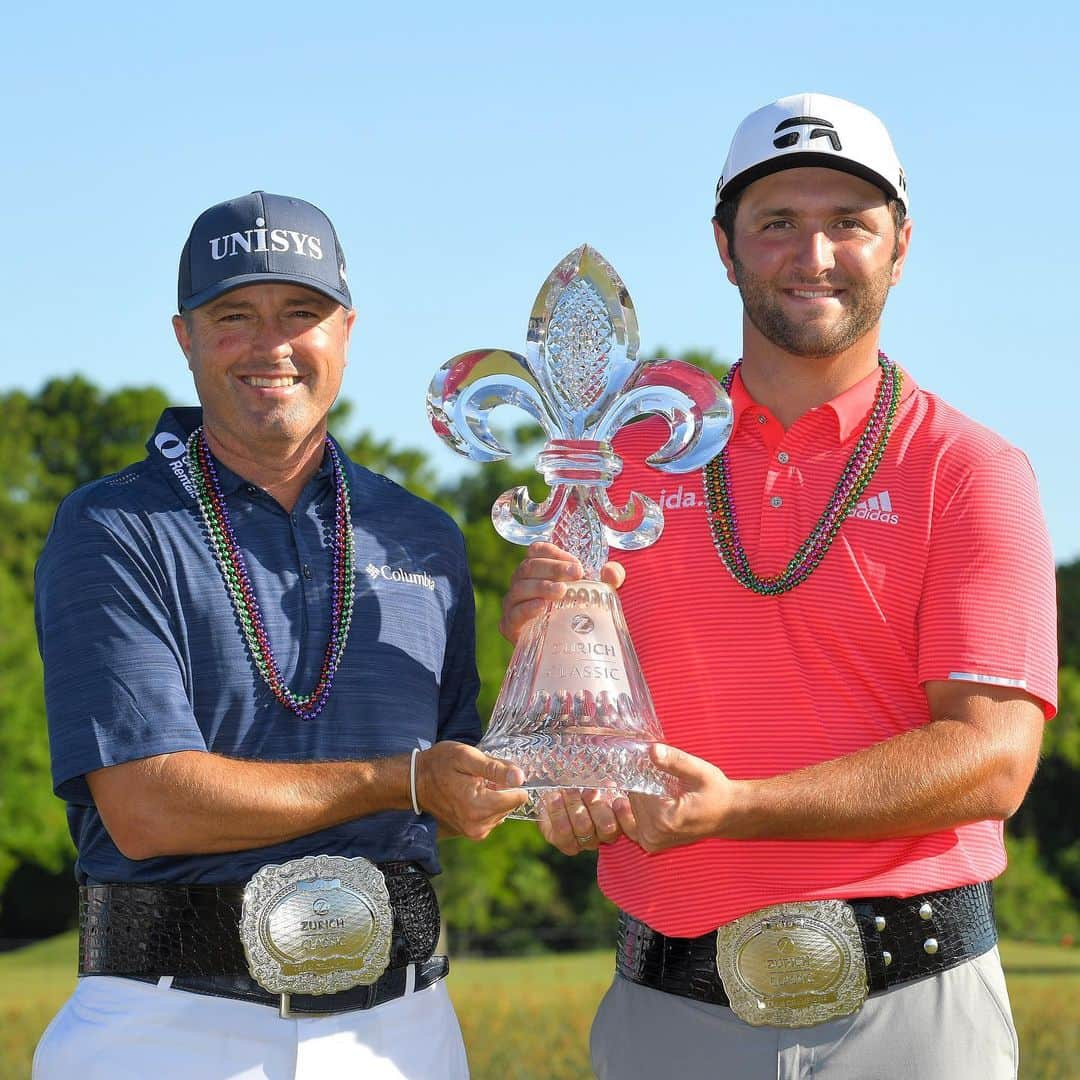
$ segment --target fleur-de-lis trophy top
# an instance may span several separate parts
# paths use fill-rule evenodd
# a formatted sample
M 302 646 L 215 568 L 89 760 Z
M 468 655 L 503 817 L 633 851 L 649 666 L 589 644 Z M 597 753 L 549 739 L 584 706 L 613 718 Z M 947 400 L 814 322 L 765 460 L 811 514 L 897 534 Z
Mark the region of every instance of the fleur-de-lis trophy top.
M 565 787 L 665 794 L 669 781 L 651 762 L 647 746 L 663 737 L 615 590 L 599 580 L 610 546 L 626 550 L 650 546 L 664 527 L 661 508 L 636 491 L 621 509 L 611 505 L 607 489 L 623 467 L 611 444 L 616 432 L 631 419 L 650 414 L 665 418 L 670 437 L 646 462 L 668 473 L 698 469 L 719 452 L 731 431 L 732 413 L 729 398 L 717 380 L 699 368 L 677 360 L 639 361 L 636 313 L 625 286 L 607 261 L 585 244 L 567 255 L 546 278 L 530 315 L 525 356 L 503 350 L 479 349 L 455 356 L 437 372 L 428 391 L 428 412 L 434 429 L 453 449 L 475 461 L 494 461 L 510 455 L 489 428 L 490 413 L 500 405 L 518 406 L 541 426 L 548 438 L 536 465 L 551 489 L 548 498 L 536 504 L 525 486 L 506 491 L 496 501 L 491 514 L 498 533 L 520 545 L 547 539 L 580 558 L 585 577 L 522 630 L 480 748 L 522 767 L 532 800 L 514 817 L 541 817 L 548 811 L 547 792 Z
M 671 430 L 669 440 L 646 460 L 648 464 L 669 473 L 687 472 L 699 468 L 719 452 L 730 432 L 733 412 L 726 392 L 710 374 L 681 360 L 639 361 L 637 319 L 629 293 L 613 267 L 593 248 L 583 244 L 560 261 L 540 288 L 529 319 L 526 356 L 504 350 L 482 349 L 456 355 L 437 372 L 428 391 L 428 413 L 435 432 L 459 453 L 475 461 L 494 461 L 510 455 L 488 426 L 491 412 L 500 405 L 515 405 L 536 420 L 549 438 L 536 463 L 552 491 L 542 504 L 533 503 L 525 486 L 506 492 L 495 503 L 491 517 L 503 538 L 522 544 L 549 539 L 580 558 L 589 579 L 597 580 L 611 546 L 627 551 L 655 543 L 663 527 L 662 511 L 655 502 L 635 492 L 621 510 L 611 506 L 606 489 L 622 469 L 610 442 L 625 423 L 649 413 L 663 416 Z

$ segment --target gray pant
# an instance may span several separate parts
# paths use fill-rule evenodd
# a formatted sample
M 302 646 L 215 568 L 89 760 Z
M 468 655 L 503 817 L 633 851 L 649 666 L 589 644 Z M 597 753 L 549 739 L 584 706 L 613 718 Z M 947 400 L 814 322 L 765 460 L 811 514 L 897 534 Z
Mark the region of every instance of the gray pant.
M 592 1028 L 590 1044 L 593 1068 L 600 1080 L 846 1080 L 1016 1080 L 1018 1064 L 1018 1043 L 997 948 L 944 973 L 908 983 L 869 998 L 855 1015 L 806 1028 L 788 1029 L 749 1026 L 736 1018 L 729 1009 L 653 990 L 617 976 L 601 1003 Z

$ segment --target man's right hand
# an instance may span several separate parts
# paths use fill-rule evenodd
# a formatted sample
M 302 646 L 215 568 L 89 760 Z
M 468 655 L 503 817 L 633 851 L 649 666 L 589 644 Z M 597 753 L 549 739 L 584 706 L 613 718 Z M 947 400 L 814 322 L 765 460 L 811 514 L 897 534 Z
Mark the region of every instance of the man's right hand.
M 580 579 L 583 573 L 581 563 L 572 555 L 552 544 L 544 542 L 535 542 L 528 547 L 526 556 L 515 570 L 511 580 L 510 588 L 503 600 L 503 615 L 499 625 L 500 632 L 512 643 L 516 642 L 523 628 L 530 620 L 543 614 L 547 607 L 565 594 L 568 585 Z M 619 563 L 609 562 L 602 569 L 601 580 L 616 588 L 620 587 L 625 577 L 625 571 Z
M 537 794 L 541 812 L 538 822 L 540 831 L 545 840 L 564 854 L 575 855 L 588 850 L 596 850 L 600 844 L 612 843 L 623 833 L 611 802 L 618 792 L 599 789 L 551 789 Z
M 528 795 L 519 785 L 525 780 L 520 768 L 492 757 L 472 746 L 454 741 L 438 742 L 416 756 L 416 794 L 420 808 L 434 817 L 442 834 L 461 835 L 474 840 L 482 840 L 514 810 L 526 803 Z

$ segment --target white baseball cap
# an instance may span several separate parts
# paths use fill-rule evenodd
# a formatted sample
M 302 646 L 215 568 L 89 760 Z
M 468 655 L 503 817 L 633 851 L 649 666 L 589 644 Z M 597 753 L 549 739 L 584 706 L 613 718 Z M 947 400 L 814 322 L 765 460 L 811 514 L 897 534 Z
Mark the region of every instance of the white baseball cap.
M 735 133 L 716 191 L 716 206 L 761 177 L 793 167 L 821 167 L 837 169 L 861 177 L 901 201 L 910 214 L 906 178 L 885 125 L 873 113 L 848 101 L 818 93 L 804 93 L 781 98 L 746 116 Z

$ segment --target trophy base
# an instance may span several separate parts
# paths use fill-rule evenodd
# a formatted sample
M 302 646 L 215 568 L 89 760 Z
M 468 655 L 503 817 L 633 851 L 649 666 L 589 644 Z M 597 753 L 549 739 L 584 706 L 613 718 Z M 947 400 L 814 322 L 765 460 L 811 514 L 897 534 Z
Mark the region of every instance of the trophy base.
M 525 774 L 523 786 L 530 794 L 529 802 L 508 816 L 520 820 L 540 820 L 544 815 L 543 796 L 545 792 L 566 789 L 603 791 L 613 798 L 617 794 L 631 792 L 662 796 L 672 794 L 672 779 L 653 765 L 648 756 L 649 742 L 615 735 L 610 733 L 584 734 L 577 732 L 560 732 L 556 734 L 507 735 L 495 734 L 483 739 L 479 748 L 492 756 L 518 766 Z

